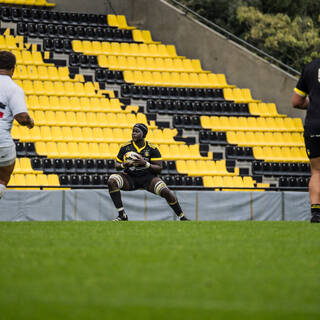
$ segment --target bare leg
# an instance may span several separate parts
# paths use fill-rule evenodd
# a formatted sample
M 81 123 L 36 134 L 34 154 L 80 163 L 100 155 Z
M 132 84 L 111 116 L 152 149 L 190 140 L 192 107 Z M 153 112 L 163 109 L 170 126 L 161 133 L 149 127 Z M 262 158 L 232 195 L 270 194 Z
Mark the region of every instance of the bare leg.
M 0 167 L 0 199 L 1 199 L 4 192 L 9 181 L 15 166 L 15 161 L 14 163 L 8 166 L 2 167 Z
M 311 178 L 309 184 L 309 194 L 311 206 L 313 204 L 320 204 L 320 156 L 316 158 L 310 159 L 311 171 Z
M 175 195 L 159 177 L 155 177 L 151 182 L 149 187 L 148 190 L 149 191 L 162 197 L 165 198 L 168 204 L 179 218 L 181 219 L 179 220 L 188 220 L 184 215 L 177 198 Z
M 127 216 L 124 209 L 122 201 L 121 196 L 120 190 L 130 190 L 130 184 L 127 178 L 124 174 L 120 173 L 118 174 L 114 174 L 110 176 L 107 184 L 108 184 L 109 193 L 112 200 L 118 212 L 118 217 L 113 221 L 124 221 L 128 220 Z
M 314 158 L 310 159 L 311 171 L 311 178 L 309 184 L 309 194 L 311 206 L 311 222 L 315 222 L 319 223 L 320 221 L 320 157 L 316 157 L 318 158 Z

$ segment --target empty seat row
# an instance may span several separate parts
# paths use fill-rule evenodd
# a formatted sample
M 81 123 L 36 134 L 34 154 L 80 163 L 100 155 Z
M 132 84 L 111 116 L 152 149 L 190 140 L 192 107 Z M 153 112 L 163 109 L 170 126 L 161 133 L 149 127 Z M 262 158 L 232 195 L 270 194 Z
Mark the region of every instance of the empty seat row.
M 56 3 L 48 2 L 45 0 L 2 0 L 1 2 L 5 4 L 16 5 L 36 6 L 43 7 L 54 7 Z
M 226 146 L 226 159 L 234 159 L 239 161 L 243 160 L 246 161 L 250 161 L 255 159 L 253 153 L 253 149 L 250 147 L 229 146 Z
M 107 173 L 116 172 L 115 165 L 115 161 L 110 159 L 82 159 L 78 158 L 74 159 L 64 159 L 58 158 L 54 159 L 50 158 L 41 158 L 35 157 L 31 159 L 31 165 L 34 173 L 58 173 L 56 174 L 65 173 L 69 174 L 72 173 L 85 173 L 89 174 L 96 173 L 101 173 L 99 174 Z M 161 172 L 163 174 L 177 174 L 176 166 L 174 161 L 163 161 L 162 164 L 163 168 Z
M 62 96 L 30 95 L 26 95 L 26 102 L 29 110 L 40 110 L 44 111 L 48 110 L 57 111 L 67 111 L 100 112 L 112 112 L 117 113 L 122 112 L 126 113 L 130 112 L 130 108 L 127 107 L 124 111 L 121 107 L 122 103 L 117 99 L 110 99 L 103 97 L 72 97 Z
M 59 177 L 60 182 L 61 186 L 79 186 L 81 185 L 106 186 L 109 177 L 107 174 L 103 175 L 87 175 L 89 174 L 80 175 L 74 174 L 70 175 L 64 174 Z M 165 182 L 168 186 L 188 187 L 188 186 L 193 188 L 196 186 L 200 187 L 203 186 L 202 177 L 192 177 L 176 175 L 176 176 L 167 175 L 163 175 L 159 177 L 161 177 Z
M 178 56 L 174 45 L 155 44 L 137 43 L 120 42 L 96 41 L 89 41 L 73 40 L 72 43 L 73 50 L 76 52 L 87 54 L 114 56 L 130 56 L 153 57 L 170 57 L 174 58 Z
M 199 135 L 199 142 L 203 144 L 220 145 L 224 145 L 228 144 L 225 132 L 220 132 L 205 130 L 200 130 Z
M 60 186 L 60 184 L 58 176 L 53 174 L 48 175 L 44 174 L 18 174 L 18 173 L 12 175 L 10 180 L 8 186 L 54 186 Z M 20 190 L 21 188 L 17 189 Z
M 109 176 L 108 174 L 61 174 L 60 176 L 53 174 L 45 175 L 47 174 L 17 174 L 12 175 L 8 185 L 11 186 L 42 187 L 51 186 L 56 187 L 60 186 L 85 185 L 93 185 L 106 186 Z M 192 177 L 176 175 L 177 176 L 162 176 L 162 179 L 170 186 L 203 186 L 213 188 L 254 188 L 254 181 L 251 177 L 229 176 L 216 176 Z M 304 178 L 281 178 L 279 182 L 279 187 L 306 187 L 308 183 L 308 179 Z
M 199 59 L 191 59 L 173 58 L 169 57 L 165 58 L 159 57 L 156 58 L 152 57 L 145 57 L 123 56 L 115 56 L 99 55 L 98 60 L 99 66 L 103 68 L 107 68 L 113 70 L 129 70 L 152 71 L 161 71 L 184 72 L 197 72 L 202 73 L 203 71 Z M 225 85 L 225 80 L 223 76 L 225 75 L 216 75 L 217 81 L 221 82 L 221 86 Z
M 310 165 L 307 163 L 303 163 L 273 162 L 269 162 L 253 161 L 252 166 L 252 171 L 253 175 L 277 176 L 310 176 Z
M 156 100 L 151 100 L 151 99 L 147 101 L 147 108 L 148 112 L 152 113 L 167 114 L 178 114 L 217 115 L 226 115 L 230 116 L 235 115 L 245 115 L 249 116 L 250 115 L 247 104 L 238 104 L 231 102 L 189 101 L 191 100 L 166 100 L 162 99 Z
M 262 101 L 253 99 L 251 94 L 250 89 L 244 88 L 245 89 L 237 88 L 226 88 L 223 90 L 224 94 L 224 98 L 227 100 L 231 100 L 240 103 L 257 103 Z
M 188 145 L 184 144 L 159 144 L 158 147 L 161 153 L 163 160 L 182 160 L 180 159 L 186 160 L 190 159 L 199 160 L 211 160 L 212 158 L 212 152 L 208 152 L 207 156 L 202 156 L 200 153 L 200 148 L 199 144 Z
M 93 174 L 95 175 L 83 174 L 81 175 L 77 174 L 73 174 L 69 175 L 65 174 L 63 174 L 59 176 L 59 181 L 61 186 L 102 186 L 107 187 L 107 183 L 109 178 L 108 174 L 99 175 Z
M 107 16 L 107 20 L 109 25 L 115 27 L 122 29 L 126 29 L 131 30 L 137 29 L 136 28 L 132 26 L 128 26 L 126 19 L 127 18 L 123 15 L 119 15 L 109 14 Z
M 46 80 L 48 81 L 34 80 L 16 80 L 16 82 L 24 91 L 26 95 L 46 95 L 51 96 L 49 95 L 58 96 L 79 96 L 96 97 L 97 93 L 95 92 L 96 88 L 92 82 L 84 82 L 86 83 L 67 81 L 52 81 Z
M 48 38 L 45 38 L 43 41 L 43 51 L 52 52 L 69 54 L 69 53 L 73 52 L 72 43 L 70 39 L 62 39 L 56 38 L 52 39 Z
M 95 71 L 95 80 L 98 82 L 106 82 L 109 84 L 122 84 L 124 83 L 123 72 L 121 71 L 115 71 L 104 69 L 97 68 Z
M 211 160 L 177 160 L 176 163 L 177 171 L 183 174 L 187 174 L 190 176 L 211 176 L 220 175 L 225 176 L 229 175 L 234 176 L 239 174 L 239 168 L 235 168 L 233 172 L 228 172 L 226 165 L 226 160 L 213 161 Z
M 307 191 L 308 183 L 309 185 L 310 178 L 306 177 L 280 177 L 279 180 L 279 185 L 280 189 L 282 189 L 302 190 Z
M 31 130 L 20 126 L 14 126 L 12 130 L 12 135 L 14 139 L 18 139 L 22 142 L 50 141 L 75 142 L 111 142 L 124 143 L 131 140 L 132 132 L 132 128 L 102 128 L 94 127 L 96 128 L 84 127 L 59 127 L 55 126 L 51 127 L 47 126 L 35 127 Z M 171 129 L 167 129 L 162 130 L 160 129 L 148 130 L 148 141 L 152 143 L 161 144 L 163 143 L 168 144 L 180 144 L 183 142 L 175 141 L 173 137 L 177 134 L 176 130 Z
M 68 67 L 60 67 L 41 65 L 38 66 L 34 65 L 22 65 L 18 64 L 15 69 L 13 77 L 14 80 L 40 80 L 45 81 L 43 80 L 58 81 L 79 81 L 80 76 L 75 79 L 71 79 Z M 83 75 L 82 78 L 83 80 Z
M 240 146 L 304 146 L 304 141 L 302 133 L 298 132 L 260 132 L 229 131 L 227 134 L 227 141 L 231 144 L 236 144 Z
M 30 158 L 16 158 L 15 166 L 14 169 L 13 174 L 39 174 L 43 172 L 41 171 L 37 171 L 33 169 Z
M 253 153 L 255 158 L 271 162 L 307 162 L 309 161 L 304 147 L 253 147 Z
M 242 177 L 237 175 L 235 176 L 205 176 L 203 177 L 203 181 L 204 187 L 213 188 L 232 188 L 230 189 L 224 189 L 227 191 L 234 191 L 231 189 L 236 188 L 255 188 L 255 182 L 252 178 L 251 176 L 246 176 Z M 249 189 L 251 191 L 255 191 L 250 189 Z
M 18 50 L 10 50 L 15 56 L 17 65 L 35 65 L 37 66 L 42 65 L 51 66 L 51 64 L 44 63 L 42 55 L 40 51 L 36 51 Z
M 121 87 L 121 95 L 124 97 L 132 97 L 138 99 L 160 99 L 173 99 L 196 100 L 204 100 L 225 101 L 223 97 L 223 93 L 222 89 L 205 88 L 201 88 L 167 87 L 145 86 L 140 86 L 124 84 Z
M 278 113 L 276 106 L 274 103 L 264 103 L 260 102 L 262 103 L 249 103 L 249 109 L 251 114 L 253 115 L 257 115 L 263 117 L 285 117 L 287 116 Z
M 51 158 L 104 158 L 115 158 L 120 148 L 120 145 L 116 143 L 99 143 L 93 142 L 89 143 L 83 142 L 75 143 L 77 142 L 35 142 L 35 146 L 37 154 L 43 156 L 47 156 Z
M 54 142 L 44 142 L 40 141 L 35 143 L 35 148 L 38 155 L 54 158 L 60 157 L 61 158 L 107 158 L 114 159 L 119 151 L 121 144 L 115 143 L 109 143 L 103 142 L 99 143 L 95 142 Z M 192 159 L 208 159 L 212 158 L 212 153 L 209 152 L 208 157 L 201 157 L 199 150 L 199 145 L 171 144 L 160 144 L 159 147 L 163 160 Z
M 146 44 L 151 44 L 156 43 L 154 44 L 159 44 L 162 42 L 158 41 L 154 41 L 152 38 L 151 34 L 149 30 L 141 30 L 135 29 L 137 30 L 133 30 L 132 33 L 134 41 L 139 42 L 148 43 Z
M 198 187 L 202 188 L 203 186 L 203 182 L 202 177 L 195 177 L 176 175 L 175 176 L 169 175 L 162 175 L 161 177 L 165 183 L 169 186 L 174 187 L 188 187 L 188 186 L 192 188 Z
M 32 142 L 28 142 L 24 143 L 24 142 L 15 141 L 16 149 L 16 153 L 18 158 L 25 157 L 34 157 L 38 156 L 36 152 L 34 143 Z
M 32 38 L 58 38 L 74 40 L 74 39 L 92 41 L 115 41 L 120 42 L 124 41 L 128 42 L 132 42 L 132 32 L 129 30 L 125 30 L 115 29 L 110 27 L 106 27 L 76 26 L 68 26 L 51 24 L 37 23 L 29 23 L 19 22 L 17 25 L 17 34 L 22 36 L 26 36 Z
M 192 116 L 188 115 L 182 116 L 178 115 L 174 115 L 173 118 L 173 126 L 177 128 L 191 129 L 195 129 L 196 130 L 201 128 L 200 117 L 198 116 Z
M 22 36 L 15 36 L 17 37 L 10 35 L 0 35 L 0 49 L 15 50 L 23 50 L 25 49 L 24 45 L 23 38 Z
M 88 69 L 95 69 L 99 67 L 97 58 L 96 56 L 92 56 L 80 54 L 71 53 L 69 56 L 69 66 L 72 67 L 79 67 Z
M 115 172 L 115 167 L 114 160 L 108 159 L 82 159 L 78 158 L 74 159 L 64 159 L 58 158 L 54 159 L 48 158 L 43 158 L 43 159 L 35 157 L 31 159 L 31 164 L 34 172 L 45 173 L 53 173 L 58 174 L 65 173 L 69 174 L 74 173 L 78 173 L 95 174 L 93 173 L 101 174 Z
M 300 118 L 295 118 L 255 117 L 234 117 L 220 116 L 222 117 L 214 116 L 201 116 L 200 118 L 202 127 L 208 129 L 223 131 L 282 131 L 303 132 L 303 126 L 302 122 Z
M 12 7 L 1 7 L 1 19 L 4 21 L 21 22 L 19 21 L 37 23 L 41 22 L 67 25 L 98 26 L 107 26 L 108 24 L 106 15 L 100 14 L 74 13 L 64 11 L 64 12 L 36 9 Z
M 188 73 L 186 72 L 150 71 L 133 71 L 127 70 L 123 72 L 124 76 L 124 80 L 128 83 L 132 83 L 138 85 L 166 86 L 173 87 L 181 87 L 204 88 L 224 88 L 230 86 L 224 81 L 220 79 L 222 78 L 215 74 L 199 73 L 192 72 Z M 228 100 L 234 100 L 236 99 L 231 99 L 224 97 Z M 238 101 L 241 102 L 247 102 L 245 101 Z
M 136 114 L 130 113 L 115 113 L 97 112 L 99 113 L 91 112 L 80 112 L 66 111 L 68 112 L 60 111 L 44 111 L 38 110 L 36 111 L 30 111 L 30 116 L 32 116 L 35 122 L 35 126 L 47 126 L 90 127 L 99 127 L 106 128 L 104 127 L 121 128 L 132 128 L 135 123 L 139 122 L 143 123 L 147 125 L 147 119 L 145 114 L 141 113 Z M 153 127 L 150 124 L 149 127 Z

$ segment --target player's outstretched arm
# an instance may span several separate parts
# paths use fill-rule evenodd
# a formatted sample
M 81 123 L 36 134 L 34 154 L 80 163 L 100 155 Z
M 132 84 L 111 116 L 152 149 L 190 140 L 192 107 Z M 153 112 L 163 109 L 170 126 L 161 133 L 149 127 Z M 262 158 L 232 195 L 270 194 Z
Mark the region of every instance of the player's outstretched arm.
M 34 127 L 34 120 L 30 117 L 28 113 L 24 112 L 21 113 L 17 114 L 16 114 L 14 118 L 19 124 L 23 126 L 27 126 L 30 130 L 31 129 Z

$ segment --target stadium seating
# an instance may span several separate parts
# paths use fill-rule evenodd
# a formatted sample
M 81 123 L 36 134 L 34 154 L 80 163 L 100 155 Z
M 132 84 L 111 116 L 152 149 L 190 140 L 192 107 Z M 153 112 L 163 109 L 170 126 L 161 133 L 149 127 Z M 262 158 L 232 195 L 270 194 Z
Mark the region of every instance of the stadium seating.
M 150 31 L 129 26 L 125 16 L 60 12 L 35 7 L 55 6 L 43 0 L 16 0 L 9 3 L 27 5 L 23 7 L 9 5 L 1 8 L 0 15 L 4 31 L 0 38 L 0 49 L 10 50 L 16 55 L 17 65 L 13 79 L 25 90 L 28 108 L 35 121 L 35 129 L 29 130 L 14 123 L 12 134 L 16 142 L 18 160 L 10 185 L 23 187 L 82 186 L 105 186 L 109 175 L 115 172 L 114 160 L 121 144 L 131 139 L 131 127 L 137 122 L 143 122 L 149 126 L 148 140 L 158 146 L 164 159 L 162 177 L 169 186 L 184 188 L 210 188 L 214 190 L 261 190 L 273 187 L 280 189 L 302 190 L 306 188 L 310 174 L 302 136 L 303 128 L 301 119 L 294 119 L 278 113 L 275 103 L 266 103 L 252 97 L 250 89 L 242 89 L 228 83 L 225 74 L 216 74 L 203 69 L 199 60 L 178 55 L 174 45 L 162 43 L 153 39 Z

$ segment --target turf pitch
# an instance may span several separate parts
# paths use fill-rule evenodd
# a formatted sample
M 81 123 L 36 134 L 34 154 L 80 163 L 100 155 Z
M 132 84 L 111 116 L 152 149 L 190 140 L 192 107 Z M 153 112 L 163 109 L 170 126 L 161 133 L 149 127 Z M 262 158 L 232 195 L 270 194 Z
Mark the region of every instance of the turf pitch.
M 251 221 L 235 222 L 174 222 L 170 221 L 148 222 L 36 222 L 0 223 L 0 319 L 31 319 L 35 320 L 62 319 L 201 319 L 279 319 L 302 320 L 320 319 L 320 226 L 304 222 L 255 222 Z

